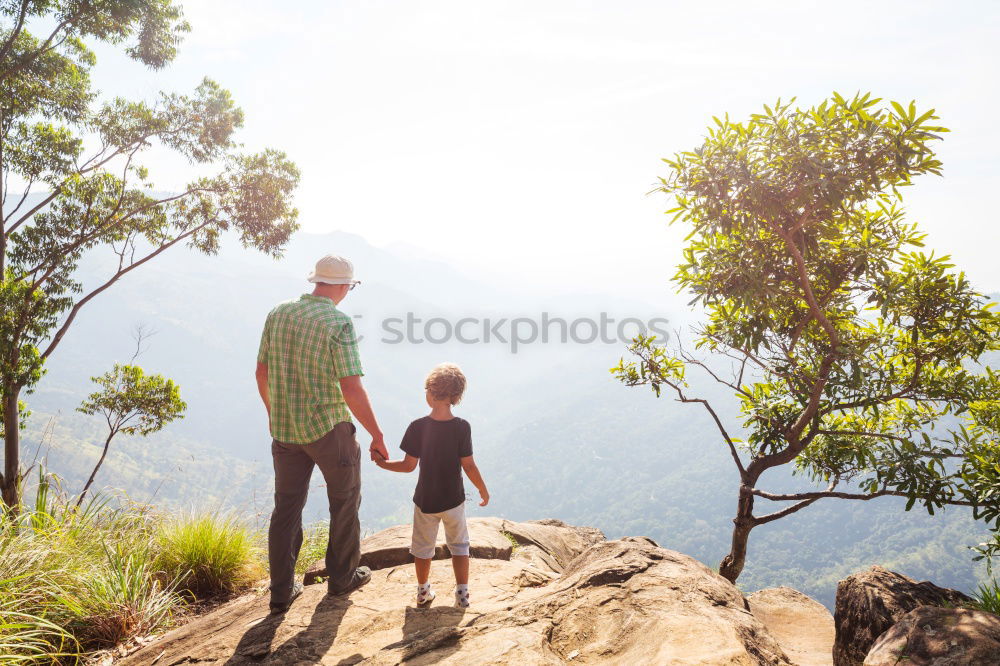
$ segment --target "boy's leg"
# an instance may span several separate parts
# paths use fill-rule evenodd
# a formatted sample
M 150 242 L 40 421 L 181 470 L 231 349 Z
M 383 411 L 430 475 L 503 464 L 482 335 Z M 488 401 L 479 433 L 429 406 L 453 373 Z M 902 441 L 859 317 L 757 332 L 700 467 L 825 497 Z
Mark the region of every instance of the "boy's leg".
M 470 559 L 468 555 L 464 556 L 456 556 L 452 555 L 452 564 L 457 585 L 467 585 L 469 577 L 469 563 Z
M 415 572 L 418 584 L 423 585 L 428 582 L 432 559 L 428 558 L 420 558 L 414 557 Z
M 423 513 L 418 506 L 414 505 L 413 521 L 410 552 L 413 557 L 418 584 L 427 584 L 432 560 L 436 550 L 436 543 L 440 520 L 436 515 Z
M 468 584 L 469 568 L 469 537 L 466 520 L 464 503 L 440 514 L 445 528 L 446 543 L 451 554 L 453 568 L 457 584 L 464 585 Z
M 307 498 L 309 483 L 314 464 L 301 445 L 272 441 L 272 455 L 275 473 L 274 509 L 271 516 L 268 534 L 268 552 L 270 579 L 271 602 L 280 604 L 288 602 L 291 595 L 294 581 L 294 569 L 302 542 L 302 511 Z
M 361 499 L 360 486 L 360 448 L 355 437 L 356 428 L 351 422 L 340 422 L 320 440 L 307 445 L 307 452 L 320 468 L 326 482 L 330 516 L 329 536 L 325 561 L 327 570 L 329 591 L 336 593 L 343 591 L 354 583 L 360 558 L 360 525 L 358 513 Z

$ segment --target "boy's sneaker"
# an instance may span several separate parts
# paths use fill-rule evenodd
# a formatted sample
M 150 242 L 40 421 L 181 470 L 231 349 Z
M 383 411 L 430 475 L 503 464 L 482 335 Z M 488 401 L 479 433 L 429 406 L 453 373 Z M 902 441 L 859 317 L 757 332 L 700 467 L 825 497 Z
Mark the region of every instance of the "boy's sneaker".
M 455 589 L 455 607 L 462 608 L 468 608 L 470 605 L 470 594 L 468 588 L 465 586 L 461 586 Z
M 437 596 L 429 584 L 426 587 L 418 585 L 418 589 L 417 593 L 416 602 L 418 606 L 423 606 L 429 604 Z

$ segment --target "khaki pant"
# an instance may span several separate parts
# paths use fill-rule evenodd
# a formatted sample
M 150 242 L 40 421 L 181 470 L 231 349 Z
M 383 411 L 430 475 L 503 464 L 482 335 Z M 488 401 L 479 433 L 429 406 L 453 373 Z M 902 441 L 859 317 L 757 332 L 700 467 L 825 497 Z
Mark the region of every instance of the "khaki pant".
M 469 534 L 467 527 L 464 502 L 447 511 L 430 514 L 424 513 L 418 506 L 414 506 L 413 522 L 410 553 L 416 558 L 427 559 L 432 559 L 436 551 L 437 536 L 439 531 L 439 525 L 443 523 L 445 530 L 446 544 L 451 556 L 468 556 L 470 552 Z
M 275 506 L 271 516 L 268 537 L 271 602 L 286 603 L 292 591 L 295 566 L 303 540 L 302 513 L 307 498 L 309 485 L 314 467 L 318 466 L 326 482 L 330 516 L 329 538 L 325 560 L 328 576 L 328 585 L 331 590 L 340 590 L 349 584 L 360 559 L 360 526 L 358 514 L 361 499 L 360 486 L 360 447 L 355 437 L 356 427 L 350 422 L 341 422 L 319 440 L 305 445 L 272 441 L 272 452 L 275 474 Z

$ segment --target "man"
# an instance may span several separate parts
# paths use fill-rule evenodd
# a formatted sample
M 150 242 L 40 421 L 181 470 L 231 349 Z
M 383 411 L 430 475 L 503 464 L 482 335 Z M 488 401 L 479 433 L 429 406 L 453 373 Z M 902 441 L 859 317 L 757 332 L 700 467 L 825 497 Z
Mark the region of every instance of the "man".
M 308 280 L 316 285 L 311 293 L 277 305 L 267 317 L 258 353 L 256 375 L 258 388 L 269 417 L 275 475 L 275 505 L 269 528 L 270 607 L 273 614 L 283 613 L 302 592 L 302 585 L 294 581 L 294 569 L 303 538 L 301 517 L 314 467 L 318 466 L 326 482 L 330 514 L 329 539 L 326 556 L 329 594 L 345 594 L 371 581 L 371 570 L 358 565 L 360 557 L 360 452 L 351 415 L 371 434 L 370 458 L 389 458 L 382 434 L 361 381 L 362 371 L 352 320 L 336 307 L 359 282 L 354 279 L 352 263 L 340 256 L 328 255 L 319 260 Z

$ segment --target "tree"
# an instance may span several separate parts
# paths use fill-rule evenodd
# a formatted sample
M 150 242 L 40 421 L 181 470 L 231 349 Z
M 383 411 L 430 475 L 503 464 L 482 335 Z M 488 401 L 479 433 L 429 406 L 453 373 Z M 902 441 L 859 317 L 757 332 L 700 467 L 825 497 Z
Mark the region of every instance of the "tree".
M 798 511 L 823 498 L 866 500 L 884 496 L 908 497 L 907 511 L 918 501 L 931 513 L 945 505 L 970 506 L 997 529 L 1000 458 L 996 412 L 1000 397 L 998 374 L 978 363 L 985 351 L 1000 349 L 1000 318 L 948 259 L 919 251 L 924 236 L 903 218 L 900 191 L 916 175 L 941 172 L 931 146 L 945 129 L 935 125 L 936 115 L 864 95 L 848 100 L 837 94 L 817 107 L 802 110 L 781 102 L 743 123 L 717 118 L 701 147 L 665 160 L 670 170 L 656 190 L 674 196 L 673 220 L 692 225 L 674 281 L 703 306 L 708 320 L 694 331 L 695 347 L 728 364 L 727 369 L 678 345 L 669 350 L 651 337 L 638 337 L 629 348 L 635 355 L 612 370 L 627 385 L 650 385 L 658 396 L 664 387 L 681 402 L 699 405 L 711 416 L 740 476 L 731 550 L 722 560 L 719 573 L 734 582 L 743 570 L 750 530 Z M 710 401 L 692 394 L 684 373 L 693 367 L 732 390 L 741 410 L 745 440 L 730 434 Z M 826 487 L 813 492 L 771 493 L 758 486 L 764 471 L 786 465 Z M 754 512 L 756 498 L 789 503 L 763 515 Z
M 179 389 L 174 382 L 159 375 L 146 375 L 141 366 L 116 364 L 111 371 L 91 379 L 101 388 L 86 398 L 77 410 L 87 415 L 100 414 L 104 416 L 108 429 L 102 453 L 76 501 L 77 508 L 81 505 L 107 455 L 111 441 L 119 433 L 147 436 L 162 429 L 169 422 L 181 417 L 187 405 L 181 400 Z
M 125 275 L 180 243 L 210 255 L 217 252 L 222 236 L 229 230 L 246 246 L 277 257 L 297 225 L 291 196 L 300 175 L 284 154 L 271 148 L 257 154 L 241 154 L 232 136 L 243 123 L 243 115 L 226 90 L 207 78 L 190 95 L 162 94 L 155 103 L 118 98 L 101 102 L 89 79 L 96 59 L 87 42 L 101 42 L 122 47 L 129 56 L 155 70 L 171 62 L 187 25 L 173 0 L 17 0 L 0 3 L 0 215 L 0 398 L 3 404 L 4 467 L 0 482 L 3 503 L 15 512 L 19 504 L 19 433 L 24 407 L 21 396 L 30 392 L 83 307 Z M 186 157 L 194 165 L 214 166 L 216 175 L 196 178 L 181 191 L 166 195 L 155 194 L 147 171 L 138 160 L 154 144 Z M 87 252 L 111 252 L 117 259 L 117 268 L 96 285 L 83 286 L 76 273 L 79 260 Z

